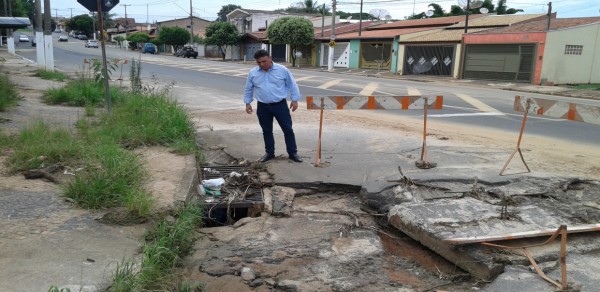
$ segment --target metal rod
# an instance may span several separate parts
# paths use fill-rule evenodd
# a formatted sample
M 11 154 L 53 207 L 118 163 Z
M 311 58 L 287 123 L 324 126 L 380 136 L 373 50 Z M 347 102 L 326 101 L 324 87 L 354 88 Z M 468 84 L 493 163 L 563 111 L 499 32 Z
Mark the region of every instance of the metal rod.
M 499 175 L 502 176 L 507 167 L 509 163 L 517 152 L 519 153 L 520 157 L 528 172 L 531 172 L 527 164 L 524 159 L 523 155 L 520 148 L 520 144 L 522 140 L 523 135 L 527 119 L 528 113 L 530 109 L 531 103 L 531 99 L 527 99 L 526 103 L 526 107 L 522 122 L 518 139 L 516 148 L 512 153 L 509 158 L 505 163 L 500 172 Z
M 423 142 L 421 154 L 421 160 L 425 162 L 427 162 L 427 153 L 426 146 L 427 126 L 427 118 L 428 102 L 428 98 L 426 97 L 424 97 L 424 123 L 423 138 Z
M 566 251 L 567 231 L 567 227 L 568 226 L 565 225 L 561 226 L 561 249 L 560 253 L 561 269 L 561 278 L 562 290 L 567 290 L 568 286 L 567 276 L 566 261 Z
M 319 132 L 318 136 L 317 155 L 315 166 L 319 166 L 320 164 L 321 159 L 322 141 L 322 129 L 323 121 L 324 109 L 325 105 L 324 104 L 324 97 L 321 97 L 321 101 L 320 118 Z

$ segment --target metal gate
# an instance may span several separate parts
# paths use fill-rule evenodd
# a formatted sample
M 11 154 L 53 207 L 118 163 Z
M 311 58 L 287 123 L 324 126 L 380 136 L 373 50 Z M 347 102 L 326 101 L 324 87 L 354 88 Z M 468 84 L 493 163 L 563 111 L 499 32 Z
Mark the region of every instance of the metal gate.
M 349 48 L 350 42 L 337 42 L 334 48 L 334 60 L 333 67 L 349 68 Z M 328 62 L 329 50 L 331 48 L 328 43 L 322 43 L 321 58 L 321 66 L 328 66 Z
M 360 67 L 367 69 L 391 69 L 392 42 L 362 42 L 360 48 Z
M 250 61 L 254 60 L 254 53 L 262 48 L 262 43 L 258 42 L 249 42 L 244 45 L 244 51 L 245 59 Z
M 273 44 L 271 48 L 272 51 L 271 52 L 272 60 L 276 62 L 286 62 L 286 44 L 278 45 Z
M 454 46 L 448 45 L 450 46 L 406 46 L 403 70 L 404 74 L 407 75 L 419 74 L 426 75 L 451 76 L 454 60 Z
M 500 80 L 513 81 L 531 82 L 533 75 L 535 52 L 535 45 L 529 44 L 525 45 L 511 44 L 504 44 L 500 45 L 467 45 L 465 51 L 465 60 L 463 74 L 463 78 L 472 79 Z

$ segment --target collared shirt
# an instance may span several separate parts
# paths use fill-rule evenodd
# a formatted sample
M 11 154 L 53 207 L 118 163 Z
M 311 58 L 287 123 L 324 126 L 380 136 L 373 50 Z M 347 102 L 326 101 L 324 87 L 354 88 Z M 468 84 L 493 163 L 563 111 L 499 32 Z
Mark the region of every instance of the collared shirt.
M 298 101 L 300 97 L 299 89 L 290 71 L 284 66 L 274 63 L 268 71 L 263 70 L 258 66 L 250 70 L 248 76 L 244 92 L 244 102 L 249 105 L 253 100 L 253 94 L 259 102 L 266 103 L 275 103 L 287 98 L 289 92 L 292 101 Z

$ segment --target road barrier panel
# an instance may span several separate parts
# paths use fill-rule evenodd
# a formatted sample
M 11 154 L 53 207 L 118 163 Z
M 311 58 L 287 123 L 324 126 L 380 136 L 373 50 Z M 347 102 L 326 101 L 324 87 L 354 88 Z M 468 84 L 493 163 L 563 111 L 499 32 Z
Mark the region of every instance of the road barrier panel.
M 431 98 L 420 96 L 316 96 L 306 96 L 307 110 L 320 110 L 320 117 L 317 150 L 317 154 L 315 166 L 319 166 L 321 161 L 322 139 L 323 115 L 324 110 L 346 110 L 351 109 L 358 110 L 362 109 L 375 110 L 402 110 L 423 109 L 424 113 L 424 118 L 423 143 L 421 151 L 421 159 L 414 164 L 418 167 L 424 169 L 433 168 L 438 165 L 434 162 L 429 162 L 427 159 L 426 138 L 427 134 L 427 113 L 428 109 L 441 110 L 443 107 L 443 96 L 438 96 Z
M 537 98 L 515 96 L 514 107 L 515 111 L 524 113 L 516 148 L 512 153 L 502 168 L 499 175 L 502 176 L 512 158 L 518 152 L 522 161 L 527 169 L 527 172 L 531 172 L 524 159 L 521 151 L 520 146 L 528 114 L 532 114 L 542 116 L 581 122 L 600 125 L 600 106 L 596 106 L 576 103 Z
M 529 100 L 530 106 L 528 112 L 535 115 L 581 122 L 600 125 L 600 106 L 591 105 L 569 102 L 560 101 L 538 98 L 522 98 L 516 95 L 514 103 L 514 110 L 518 112 L 522 112 L 526 111 L 526 104 Z

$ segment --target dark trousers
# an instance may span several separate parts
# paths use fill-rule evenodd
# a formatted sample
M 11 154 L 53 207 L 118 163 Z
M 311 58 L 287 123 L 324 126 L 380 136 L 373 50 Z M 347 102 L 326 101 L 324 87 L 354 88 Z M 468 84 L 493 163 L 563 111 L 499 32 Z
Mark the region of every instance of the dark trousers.
M 263 132 L 263 136 L 265 147 L 265 152 L 269 154 L 275 154 L 275 143 L 273 133 L 273 118 L 275 118 L 283 132 L 285 137 L 286 149 L 288 154 L 297 154 L 297 149 L 295 137 L 292 127 L 292 120 L 286 100 L 282 100 L 281 102 L 269 104 L 258 102 L 257 109 L 257 116 Z

